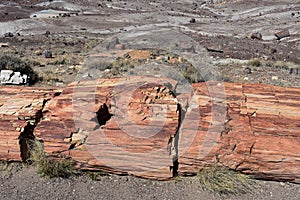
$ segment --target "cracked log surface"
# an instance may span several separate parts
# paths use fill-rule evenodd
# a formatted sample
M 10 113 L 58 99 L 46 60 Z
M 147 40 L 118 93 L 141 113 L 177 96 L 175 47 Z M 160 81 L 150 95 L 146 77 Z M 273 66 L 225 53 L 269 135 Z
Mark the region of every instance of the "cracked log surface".
M 0 87 L 0 160 L 17 161 L 26 160 L 26 156 L 27 139 L 33 137 L 32 130 L 41 117 L 41 114 L 44 104 L 59 92 L 59 90 L 53 89 L 49 89 L 30 87 L 13 87 L 7 86 L 5 87 Z
M 147 178 L 151 178 L 163 180 L 171 178 L 173 175 L 169 168 L 173 166 L 172 151 L 173 146 L 168 146 L 171 138 L 175 135 L 178 125 L 178 121 L 177 102 L 169 88 L 163 85 L 170 85 L 175 84 L 173 80 L 163 80 L 144 77 L 132 77 L 124 79 L 104 79 L 97 81 L 84 81 L 77 84 L 72 84 L 62 92 L 62 94 L 47 104 L 44 110 L 43 118 L 36 128 L 34 134 L 44 141 L 45 151 L 49 154 L 54 154 L 71 156 L 77 163 L 79 168 L 89 170 L 101 169 L 120 174 L 130 174 Z
M 195 173 L 205 165 L 218 162 L 232 169 L 240 170 L 245 173 L 251 174 L 258 178 L 277 180 L 283 180 L 300 183 L 300 93 L 300 89 L 292 88 L 284 88 L 264 85 L 250 84 L 223 83 L 226 95 L 226 101 L 219 97 L 223 94 L 213 94 L 214 97 L 208 98 L 215 91 L 219 91 L 217 84 L 213 83 L 201 83 L 193 85 L 200 112 L 199 128 L 193 142 L 188 150 L 181 152 L 179 146 L 179 173 Z M 181 138 L 188 138 L 191 131 L 188 127 L 182 127 Z M 225 115 L 220 115 L 225 110 Z
M 63 90 L 61 94 L 56 90 L 20 87 L 1 87 L 0 113 L 1 117 L 0 136 L 1 140 L 0 155 L 0 160 L 21 160 L 20 150 L 21 136 L 27 126 L 27 132 L 33 131 L 31 136 L 43 140 L 46 153 L 53 157 L 68 156 L 73 158 L 80 169 L 95 170 L 100 169 L 119 174 L 130 174 L 141 177 L 162 180 L 170 179 L 174 174 L 195 174 L 204 166 L 218 162 L 230 168 L 254 175 L 258 178 L 289 181 L 300 183 L 300 89 L 294 88 L 285 88 L 263 85 L 228 83 L 223 84 L 212 82 L 193 84 L 193 94 L 177 94 L 172 92 L 176 84 L 175 80 L 140 77 L 131 77 L 118 79 L 102 79 L 95 81 L 83 81 L 78 84 L 72 84 Z

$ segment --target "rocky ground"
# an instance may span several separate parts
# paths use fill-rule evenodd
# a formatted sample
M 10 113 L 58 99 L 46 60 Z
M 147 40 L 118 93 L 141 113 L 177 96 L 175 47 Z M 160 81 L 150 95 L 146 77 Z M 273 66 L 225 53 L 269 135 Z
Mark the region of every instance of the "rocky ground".
M 190 177 L 178 178 L 171 181 L 154 181 L 128 176 L 105 175 L 94 178 L 87 174 L 79 176 L 74 176 L 67 179 L 59 178 L 44 178 L 38 177 L 36 169 L 32 167 L 23 167 L 20 165 L 16 165 L 7 167 L 0 171 L 0 183 L 1 189 L 0 191 L 1 199 L 52 199 L 167 199 L 178 199 L 182 200 L 191 199 L 205 199 L 209 200 L 222 199 L 234 200 L 235 199 L 272 199 L 276 200 L 283 199 L 295 200 L 299 199 L 300 190 L 300 186 L 289 183 L 261 181 L 255 181 L 255 189 L 244 194 L 232 195 L 218 194 L 203 190 L 196 177 Z
M 120 69 L 119 65 L 125 62 L 115 62 L 113 67 L 101 62 L 97 59 L 91 59 L 91 55 L 103 54 L 107 44 L 116 34 L 120 39 L 121 49 L 132 49 L 132 45 L 122 47 L 125 40 L 135 45 L 143 40 L 134 39 L 145 33 L 156 33 L 157 45 L 145 41 L 145 47 L 168 48 L 165 40 L 159 41 L 159 35 L 157 31 L 163 30 L 167 33 L 175 30 L 191 40 L 194 46 L 200 45 L 201 65 L 197 69 L 212 69 L 219 74 L 218 79 L 226 81 L 270 84 L 281 86 L 300 87 L 300 2 L 291 0 L 280 1 L 213 0 L 209 1 L 189 0 L 180 1 L 144 0 L 123 1 L 119 0 L 86 1 L 72 0 L 47 1 L 39 0 L 25 1 L 0 1 L 0 54 L 16 57 L 29 64 L 39 76 L 39 81 L 34 85 L 45 86 L 56 86 L 61 87 L 75 80 L 80 76 L 113 76 L 121 75 L 112 69 Z M 68 179 L 49 179 L 39 178 L 33 168 L 23 168 L 19 170 L 5 170 L 0 172 L 1 199 L 39 199 L 43 197 L 53 199 L 118 199 L 122 198 L 131 199 L 217 199 L 299 199 L 300 189 L 299 185 L 284 183 L 258 181 L 256 190 L 241 196 L 219 196 L 202 190 L 195 178 L 185 178 L 178 182 L 156 182 L 130 177 L 107 176 L 101 177 L 99 181 L 93 181 L 85 176 L 75 177 Z M 151 63 L 160 64 L 165 60 L 164 64 L 169 65 L 174 64 L 169 56 L 157 54 L 154 58 L 135 61 L 128 59 L 125 66 L 140 65 L 151 68 Z M 153 74 L 153 69 L 140 69 L 134 68 L 133 73 L 147 72 Z M 49 50 L 53 53 L 49 58 L 45 58 L 45 50 Z M 86 74 L 85 68 L 94 70 Z M 180 40 L 174 35 L 170 34 L 174 40 Z M 286 31 L 290 34 L 283 35 L 280 31 Z M 98 75 L 95 69 L 102 72 Z M 177 61 L 181 55 L 176 55 Z M 190 49 L 191 45 L 186 48 Z

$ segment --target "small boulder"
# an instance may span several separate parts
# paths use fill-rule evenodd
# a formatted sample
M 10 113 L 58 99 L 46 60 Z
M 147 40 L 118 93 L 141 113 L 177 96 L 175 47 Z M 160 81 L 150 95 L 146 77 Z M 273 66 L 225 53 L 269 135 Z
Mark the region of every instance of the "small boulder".
M 196 23 L 196 19 L 194 18 L 193 17 L 190 21 L 190 23 Z
M 298 74 L 300 71 L 300 70 L 299 70 L 296 68 L 291 68 L 290 70 L 290 74 L 298 75 Z
M 45 33 L 45 36 L 48 37 L 50 35 L 50 31 L 47 30 Z
M 14 34 L 10 32 L 8 32 L 4 34 L 4 37 L 14 37 Z
M 252 38 L 250 39 L 255 39 L 262 40 L 262 34 L 258 32 L 254 33 L 252 33 L 250 37 Z
M 284 29 L 284 30 L 278 32 L 274 34 L 276 36 L 277 40 L 279 40 L 283 38 L 291 36 L 290 35 L 289 30 L 288 29 Z
M 45 58 L 52 58 L 52 51 L 50 50 L 45 50 L 44 53 L 43 53 Z
M 244 70 L 244 73 L 247 74 L 251 74 L 252 72 L 251 68 L 250 67 L 246 67 Z

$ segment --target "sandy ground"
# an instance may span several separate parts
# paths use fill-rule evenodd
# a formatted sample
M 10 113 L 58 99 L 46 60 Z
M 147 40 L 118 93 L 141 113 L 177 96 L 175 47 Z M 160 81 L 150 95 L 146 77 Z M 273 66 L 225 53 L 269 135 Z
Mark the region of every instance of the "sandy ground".
M 270 0 L 256 1 L 237 0 L 201 1 L 186 0 L 180 1 L 161 0 L 101 1 L 90 0 L 86 1 L 74 0 L 46 1 L 38 0 L 28 1 L 0 1 L 0 44 L 0 53 L 14 55 L 28 61 L 32 62 L 33 67 L 44 80 L 36 84 L 43 86 L 49 85 L 63 86 L 75 80 L 79 70 L 89 61 L 87 57 L 103 46 L 102 42 L 115 35 L 136 34 L 162 29 L 178 31 L 202 47 L 203 60 L 208 61 L 209 66 L 214 66 L 226 81 L 259 83 L 293 87 L 300 87 L 300 1 L 288 0 L 275 2 Z M 122 177 L 113 175 L 101 177 L 99 181 L 93 181 L 86 176 L 72 177 L 68 179 L 55 178 L 51 179 L 38 177 L 34 168 L 27 168 L 17 167 L 17 169 L 0 171 L 0 199 L 300 199 L 300 186 L 288 183 L 257 181 L 257 188 L 249 193 L 239 196 L 227 196 L 214 194 L 202 190 L 195 177 L 184 178 L 180 181 L 161 182 L 145 180 L 129 176 Z M 278 40 L 274 34 L 283 30 L 288 30 L 291 36 Z M 53 58 L 45 59 L 42 52 L 49 48 L 53 53 Z M 251 34 L 258 32 L 263 36 L 260 40 L 251 38 Z M 8 32 L 13 33 L 14 37 L 3 37 Z M 248 62 L 256 59 L 260 62 Z
M 283 199 L 294 200 L 298 200 L 300 196 L 300 185 L 288 183 L 278 182 L 256 181 L 256 188 L 244 194 L 234 195 L 222 195 L 203 190 L 196 177 L 185 177 L 178 180 L 166 181 L 154 181 L 142 179 L 130 176 L 122 176 L 110 175 L 98 177 L 96 181 L 91 179 L 88 175 L 83 175 L 66 179 L 60 178 L 42 178 L 38 176 L 34 167 L 27 167 L 23 168 L 18 165 L 0 172 L 0 191 L 1 199 L 5 200 L 18 199 L 89 199 L 164 199 L 168 200 L 175 199 L 180 199 L 184 200 L 193 199 L 205 199 L 209 200 L 222 199 L 230 199 L 234 200 L 243 199 L 248 200 L 253 199 L 262 200 L 266 199 L 271 200 L 278 200 Z

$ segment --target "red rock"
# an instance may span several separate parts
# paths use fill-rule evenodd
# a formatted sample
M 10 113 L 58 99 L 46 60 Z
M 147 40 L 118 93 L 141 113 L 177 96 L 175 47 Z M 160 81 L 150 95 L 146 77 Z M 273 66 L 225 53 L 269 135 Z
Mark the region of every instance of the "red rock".
M 205 165 L 218 162 L 232 169 L 241 171 L 259 178 L 277 180 L 285 180 L 300 183 L 300 172 L 296 166 L 300 166 L 300 107 L 298 106 L 300 102 L 300 89 L 292 88 L 285 88 L 262 85 L 244 85 L 232 83 L 225 83 L 226 100 L 222 101 L 219 97 L 217 105 L 215 103 L 216 113 L 218 115 L 218 108 L 216 105 L 224 106 L 227 111 L 224 119 L 220 121 L 216 116 L 215 121 L 210 121 L 209 127 L 205 126 L 206 118 L 201 117 L 207 112 L 213 116 L 212 112 L 212 102 L 218 98 L 213 97 L 205 102 L 201 103 L 199 107 L 201 118 L 198 120 L 200 125 L 192 143 L 187 151 L 181 153 L 179 145 L 179 173 L 195 173 Z M 203 100 L 203 94 L 207 94 L 208 87 L 204 83 L 193 85 L 195 91 L 195 95 L 199 101 Z M 223 131 L 216 132 L 220 123 L 224 123 L 222 126 Z M 182 131 L 181 139 L 190 133 L 187 131 Z M 207 131 L 210 127 L 211 132 Z
M 176 97 L 165 85 L 175 88 L 176 81 L 167 79 L 144 77 L 130 77 L 128 78 L 103 79 L 70 84 L 59 95 L 58 90 L 24 87 L 0 87 L 0 159 L 21 161 L 19 142 L 22 152 L 22 159 L 26 159 L 26 139 L 34 136 L 44 141 L 45 152 L 51 157 L 58 157 L 62 155 L 73 158 L 78 168 L 89 170 L 103 170 L 118 174 L 130 174 L 141 177 L 162 180 L 170 179 L 175 174 L 195 174 L 203 167 L 217 162 L 229 168 L 253 175 L 258 178 L 295 182 L 300 184 L 300 131 L 300 88 L 286 88 L 254 84 L 220 83 L 212 82 L 193 84 L 193 93 L 180 94 Z M 178 107 L 178 100 L 182 108 Z M 28 125 L 33 122 L 33 126 Z
M 61 95 L 55 98 L 45 106 L 43 118 L 36 128 L 34 134 L 43 140 L 46 153 L 51 154 L 55 152 L 61 152 L 72 157 L 82 169 L 104 169 L 108 171 L 120 174 L 131 174 L 147 178 L 164 179 L 170 179 L 173 175 L 169 168 L 174 164 L 168 148 L 170 138 L 174 137 L 178 124 L 177 102 L 168 89 L 164 84 L 170 83 L 175 86 L 173 80 L 162 80 L 157 78 L 137 77 L 131 77 L 122 79 L 105 79 L 97 81 L 83 81 L 78 84 L 74 83 L 64 90 Z
M 26 132 L 30 123 L 35 125 L 35 122 L 39 120 L 39 115 L 43 108 L 45 102 L 49 100 L 57 92 L 57 90 L 32 87 L 20 87 L 0 86 L 0 139 L 0 160 L 13 161 L 20 161 L 27 158 L 25 152 L 20 151 L 20 145 L 26 146 L 26 137 L 30 136 Z

